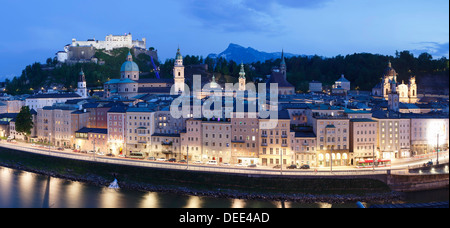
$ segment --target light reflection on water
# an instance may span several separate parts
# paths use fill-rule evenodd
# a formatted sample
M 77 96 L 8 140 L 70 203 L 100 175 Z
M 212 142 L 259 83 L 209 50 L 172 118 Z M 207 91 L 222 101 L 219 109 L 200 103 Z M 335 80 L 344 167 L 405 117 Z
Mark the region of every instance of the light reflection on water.
M 206 197 L 190 196 L 167 193 L 133 191 L 121 189 L 118 190 L 94 186 L 83 183 L 70 181 L 7 168 L 0 167 L 0 208 L 98 208 L 283 208 L 306 208 L 357 207 L 353 203 L 333 205 L 328 203 L 320 203 L 304 204 L 293 202 L 257 201 L 258 200 L 227 199 Z M 430 199 L 424 198 L 425 200 L 448 200 L 448 188 L 447 190 L 437 195 L 447 195 L 446 199 L 436 198 L 438 196 L 432 192 Z M 410 196 L 413 203 L 418 198 L 423 198 L 418 192 Z

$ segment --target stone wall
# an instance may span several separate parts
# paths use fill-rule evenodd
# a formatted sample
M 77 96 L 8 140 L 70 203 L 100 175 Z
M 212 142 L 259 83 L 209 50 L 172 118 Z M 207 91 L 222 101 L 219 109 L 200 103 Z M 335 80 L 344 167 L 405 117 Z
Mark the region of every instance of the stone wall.
M 389 175 L 387 179 L 387 183 L 393 191 L 407 192 L 427 190 L 438 189 L 442 188 L 449 187 L 449 173 L 445 174 L 419 174 L 397 175 Z

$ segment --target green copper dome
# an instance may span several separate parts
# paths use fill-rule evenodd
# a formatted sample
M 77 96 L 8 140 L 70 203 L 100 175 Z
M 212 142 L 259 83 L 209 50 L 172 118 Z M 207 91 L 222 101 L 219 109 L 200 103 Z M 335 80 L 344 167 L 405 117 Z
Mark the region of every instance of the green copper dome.
M 183 60 L 183 58 L 180 52 L 180 51 L 179 47 L 177 51 L 176 58 L 178 60 Z
M 128 53 L 127 60 L 121 67 L 121 72 L 134 71 L 139 71 L 139 68 L 137 64 L 136 63 L 132 61 L 132 57 L 131 53 Z

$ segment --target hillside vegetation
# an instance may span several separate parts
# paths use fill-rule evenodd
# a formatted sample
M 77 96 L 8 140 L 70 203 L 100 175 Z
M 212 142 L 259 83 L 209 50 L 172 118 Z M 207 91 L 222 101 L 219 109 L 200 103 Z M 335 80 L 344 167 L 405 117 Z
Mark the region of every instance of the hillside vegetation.
M 287 80 L 296 87 L 297 91 L 308 92 L 308 83 L 313 80 L 320 81 L 326 86 L 332 85 L 342 74 L 350 81 L 353 89 L 370 91 L 380 80 L 389 60 L 399 75 L 398 81 L 408 83 L 409 76 L 416 76 L 417 81 L 420 85 L 422 78 L 432 79 L 436 86 L 443 84 L 437 78 L 449 77 L 449 62 L 448 58 L 434 59 L 427 52 L 416 57 L 408 51 L 397 52 L 395 56 L 387 56 L 367 53 L 363 53 L 327 58 L 316 56 L 302 56 L 286 58 L 287 70 Z M 54 85 L 62 85 L 69 91 L 76 88 L 81 67 L 85 73 L 88 87 L 101 87 L 108 79 L 120 78 L 120 67 L 125 62 L 126 56 L 130 50 L 126 47 L 109 52 L 97 51 L 96 56 L 100 61 L 104 61 L 103 65 L 91 63 L 78 64 L 72 65 L 63 64 L 59 66 L 55 60 L 48 59 L 46 64 L 35 63 L 26 67 L 22 72 L 21 76 L 10 80 L 6 80 L 6 92 L 13 95 L 31 93 L 43 87 L 48 87 Z M 236 82 L 240 72 L 240 63 L 222 58 L 213 59 L 209 57 L 203 59 L 203 57 L 185 55 L 184 60 L 184 65 L 207 64 L 209 73 L 215 73 L 217 79 L 220 83 L 229 82 Z M 245 64 L 245 68 L 247 81 L 253 81 L 257 78 L 262 78 L 263 82 L 271 72 L 272 68 L 280 65 L 280 59 Z M 141 54 L 134 59 L 141 71 L 141 78 L 156 78 L 155 73 L 149 56 Z M 163 78 L 171 78 L 175 59 L 167 59 L 164 63 L 154 62 L 160 69 L 159 75 Z

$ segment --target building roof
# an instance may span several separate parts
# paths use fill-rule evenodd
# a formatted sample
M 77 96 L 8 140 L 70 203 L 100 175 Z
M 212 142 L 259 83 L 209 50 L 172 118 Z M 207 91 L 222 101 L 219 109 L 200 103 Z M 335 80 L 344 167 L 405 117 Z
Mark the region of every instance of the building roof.
M 109 111 L 108 109 L 108 113 L 126 113 L 127 109 L 127 107 L 123 106 L 116 106 L 112 107 Z
M 162 137 L 180 137 L 180 134 L 176 134 L 162 133 L 155 133 L 151 136 Z
M 147 107 L 131 107 L 126 110 L 128 112 L 155 112 L 155 110 L 151 108 Z
M 174 79 L 172 78 L 163 78 L 159 79 L 155 78 L 143 78 L 145 79 L 140 79 L 135 82 L 142 83 L 152 83 L 156 84 L 157 83 L 163 83 L 172 84 L 174 83 Z
M 171 87 L 139 87 L 138 89 L 138 93 L 143 94 L 143 93 L 152 94 L 170 94 Z
M 57 106 L 53 105 L 55 106 L 46 106 L 41 109 L 46 110 L 64 110 L 73 111 L 77 110 L 77 108 L 73 106 Z
M 351 82 L 345 78 L 344 75 L 341 75 L 341 78 L 338 79 L 337 82 Z
M 316 134 L 315 136 L 314 132 L 310 131 L 296 131 L 295 133 L 295 137 L 298 138 L 316 138 Z
M 75 132 L 78 133 L 94 133 L 103 134 L 107 134 L 108 130 L 107 129 L 97 128 L 89 128 L 85 127 L 81 129 Z
M 283 73 L 275 71 L 273 71 L 269 79 L 266 83 L 266 86 L 269 87 L 271 83 L 278 83 L 278 86 L 279 88 L 284 87 L 295 87 L 287 81 L 284 77 Z
M 75 93 L 50 93 L 46 94 L 39 94 L 33 95 L 25 99 L 49 99 L 54 98 L 52 99 L 59 98 L 81 98 L 81 96 L 79 94 Z
M 106 84 L 113 84 L 128 83 L 137 83 L 137 82 L 127 78 L 123 79 L 112 79 L 105 83 Z
M 363 118 L 362 118 L 354 118 L 349 120 L 351 121 L 349 122 L 378 122 L 374 120 L 373 119 Z
M 371 112 L 363 110 L 354 110 L 346 108 L 344 108 L 344 113 L 355 114 L 370 114 Z

